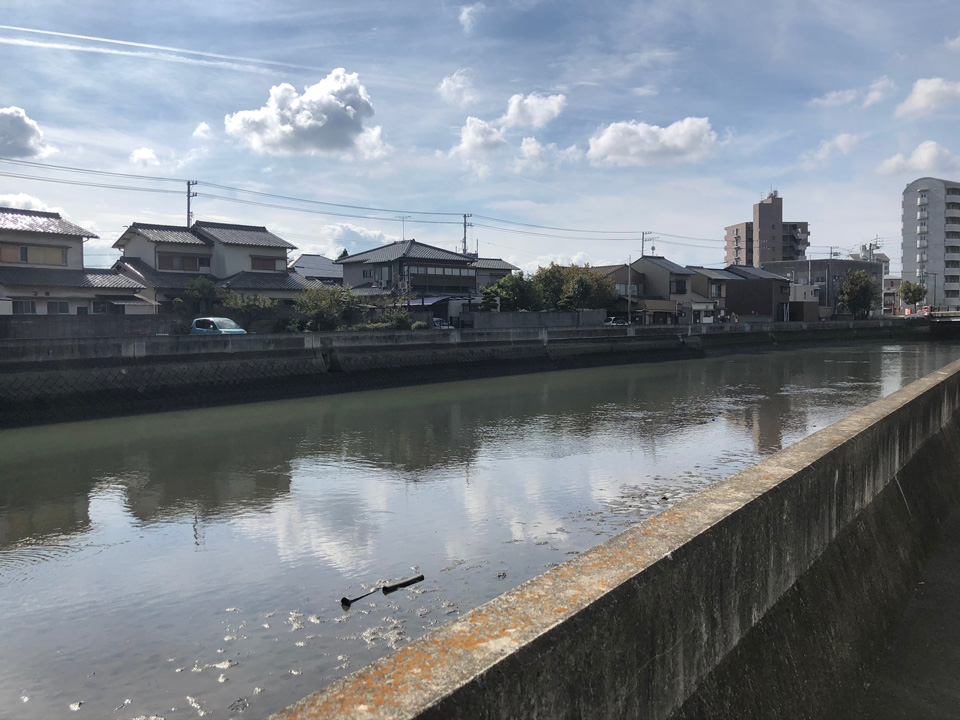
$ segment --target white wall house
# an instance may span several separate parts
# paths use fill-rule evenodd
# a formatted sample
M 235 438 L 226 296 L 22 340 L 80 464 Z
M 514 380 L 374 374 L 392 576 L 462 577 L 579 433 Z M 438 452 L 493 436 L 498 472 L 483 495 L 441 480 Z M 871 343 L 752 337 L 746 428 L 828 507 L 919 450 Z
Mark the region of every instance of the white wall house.
M 144 286 L 111 270 L 84 268 L 83 243 L 87 238 L 97 238 L 95 234 L 63 219 L 59 213 L 0 207 L 0 314 L 33 315 L 133 314 L 152 311 L 152 303 L 138 295 Z

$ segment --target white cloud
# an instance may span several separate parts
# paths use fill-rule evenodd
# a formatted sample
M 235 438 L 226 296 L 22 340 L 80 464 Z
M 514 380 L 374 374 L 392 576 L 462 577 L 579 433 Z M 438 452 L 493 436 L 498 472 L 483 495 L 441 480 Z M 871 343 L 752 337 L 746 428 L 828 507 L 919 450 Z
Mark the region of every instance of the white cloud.
M 580 159 L 583 153 L 575 145 L 565 149 L 559 149 L 556 144 L 550 143 L 546 145 L 541 144 L 536 138 L 528 137 L 523 139 L 520 150 L 520 155 L 514 159 L 514 171 L 518 173 L 529 172 L 539 172 L 551 167 L 555 167 L 563 162 L 572 162 Z
M 129 158 L 130 162 L 143 167 L 160 165 L 160 163 L 153 149 L 145 147 L 141 147 L 133 151 Z
M 192 138 L 203 140 L 210 139 L 213 135 L 211 127 L 205 122 L 201 122 L 192 133 Z
M 465 34 L 471 34 L 475 27 L 477 16 L 486 9 L 486 5 L 482 2 L 478 2 L 471 5 L 461 6 L 459 17 L 459 22 Z
M 917 146 L 908 158 L 903 154 L 898 154 L 884 161 L 879 168 L 879 172 L 883 174 L 914 173 L 926 173 L 949 172 L 960 170 L 960 157 L 954 155 L 946 148 L 933 141 L 926 141 Z
M 0 195 L 0 207 L 17 208 L 17 209 L 56 212 L 63 214 L 63 210 L 58 207 L 53 207 L 36 197 L 25 193 Z
M 388 148 L 382 141 L 379 128 L 364 128 L 364 120 L 373 116 L 374 112 L 370 98 L 356 73 L 348 73 L 341 67 L 316 84 L 305 88 L 302 96 L 292 85 L 285 83 L 272 87 L 267 103 L 261 109 L 240 111 L 225 117 L 225 131 L 259 153 L 278 155 L 310 155 L 320 152 L 336 153 L 358 150 L 366 157 L 376 157 L 386 152 Z
M 542 96 L 536 93 L 532 93 L 526 96 L 515 94 L 509 100 L 506 114 L 496 122 L 504 127 L 528 127 L 541 128 L 560 114 L 566 105 L 566 97 L 562 94 L 547 96 Z
M 717 135 L 712 129 L 708 118 L 687 117 L 665 128 L 636 121 L 614 123 L 597 131 L 589 141 L 590 148 L 586 155 L 594 165 L 643 166 L 662 163 L 698 161 L 710 154 L 716 145 Z
M 834 153 L 839 153 L 843 155 L 848 155 L 861 140 L 866 136 L 847 133 L 842 133 L 830 140 L 825 140 L 821 142 L 817 150 L 809 153 L 805 153 L 801 158 L 802 163 L 807 169 L 811 169 L 822 163 L 827 162 Z
M 44 157 L 56 152 L 56 148 L 46 145 L 43 141 L 43 134 L 37 122 L 28 117 L 22 108 L 14 106 L 0 108 L 0 156 L 13 158 L 36 157 Z
M 489 167 L 482 161 L 486 156 L 500 149 L 506 145 L 503 135 L 505 130 L 497 128 L 483 120 L 471 116 L 467 118 L 466 124 L 462 127 L 460 143 L 449 152 L 449 157 L 458 157 L 468 161 L 481 178 L 489 175 Z
M 831 91 L 822 97 L 811 100 L 809 104 L 831 107 L 848 104 L 856 100 L 858 96 L 858 90 L 844 90 L 840 91 Z
M 949 40 L 945 43 L 947 47 L 952 50 L 960 50 L 960 36 Z
M 914 84 L 912 91 L 905 101 L 898 106 L 895 112 L 895 117 L 917 117 L 927 115 L 944 106 L 960 100 L 960 82 L 947 81 L 942 78 L 928 78 L 917 80 Z
M 896 89 L 896 84 L 886 76 L 883 76 L 876 80 L 870 85 L 863 102 L 863 107 L 868 107 L 885 99 L 892 91 Z
M 438 92 L 445 101 L 452 104 L 464 107 L 476 101 L 477 97 L 474 91 L 471 79 L 468 77 L 466 69 L 459 69 L 452 75 L 445 77 L 437 88 Z
M 657 87 L 652 85 L 647 85 L 639 87 L 635 87 L 630 90 L 631 94 L 638 97 L 648 97 L 657 95 L 659 91 Z

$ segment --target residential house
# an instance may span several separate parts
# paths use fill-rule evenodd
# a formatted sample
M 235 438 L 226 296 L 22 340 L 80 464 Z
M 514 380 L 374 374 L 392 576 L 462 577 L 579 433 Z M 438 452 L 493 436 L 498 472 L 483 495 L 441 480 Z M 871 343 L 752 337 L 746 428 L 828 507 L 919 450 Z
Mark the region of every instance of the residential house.
M 719 321 L 725 321 L 729 314 L 727 310 L 727 286 L 732 282 L 738 282 L 743 281 L 741 277 L 730 272 L 723 270 L 706 268 L 701 266 L 687 266 L 694 274 L 691 278 L 692 288 L 697 295 L 707 298 L 715 303 L 715 319 Z
M 695 273 L 661 256 L 643 256 L 632 264 L 634 271 L 642 273 L 644 280 L 644 295 L 637 309 L 642 312 L 647 324 L 663 322 L 667 324 L 697 324 L 713 322 L 716 302 L 693 291 L 692 279 Z M 669 308 L 673 306 L 673 318 L 669 317 Z
M 188 284 L 196 278 L 205 277 L 218 286 L 244 295 L 255 294 L 291 303 L 293 295 L 318 283 L 288 269 L 287 254 L 294 246 L 263 227 L 198 221 L 191 227 L 133 223 L 112 246 L 122 251 L 122 256 L 113 267 L 122 274 L 146 286 L 145 294 L 158 304 L 158 312 L 171 312 L 173 299 L 182 298 Z M 193 312 L 206 312 L 211 308 L 195 307 Z
M 616 307 L 610 309 L 615 315 L 624 317 L 628 316 L 628 297 L 630 306 L 629 313 L 632 319 L 634 315 L 638 318 L 643 317 L 637 314 L 644 288 L 644 279 L 643 274 L 634 270 L 629 264 L 618 264 L 620 265 L 593 266 L 589 268 L 612 281 L 620 297 Z
M 338 259 L 336 263 L 343 266 L 343 283 L 357 290 L 367 289 L 377 292 L 406 292 L 420 297 L 460 295 L 475 295 L 478 287 L 478 270 L 475 266 L 477 259 L 464 254 L 450 251 L 412 240 L 395 242 L 350 256 Z
M 901 278 L 894 275 L 886 275 L 883 280 L 882 299 L 882 309 L 883 315 L 890 316 L 898 316 L 904 314 L 904 306 L 900 294 Z
M 321 255 L 303 254 L 289 264 L 289 268 L 298 274 L 309 279 L 319 281 L 325 284 L 334 284 L 339 285 L 343 283 L 343 266 L 338 264 L 333 260 Z
M 735 314 L 740 320 L 762 320 L 785 321 L 789 320 L 790 288 L 790 280 L 767 270 L 745 265 L 730 265 L 725 270 L 741 278 L 743 282 L 730 283 L 727 287 L 726 309 L 731 316 Z
M 150 301 L 137 295 L 144 289 L 143 285 L 108 269 L 89 269 L 84 266 L 84 240 L 98 236 L 64 219 L 59 213 L 5 208 L 0 208 L 0 314 L 37 315 L 133 314 L 153 311 Z
M 496 284 L 499 280 L 521 269 L 499 258 L 480 258 L 469 252 L 467 255 L 475 258 L 472 266 L 476 271 L 476 288 L 481 288 Z

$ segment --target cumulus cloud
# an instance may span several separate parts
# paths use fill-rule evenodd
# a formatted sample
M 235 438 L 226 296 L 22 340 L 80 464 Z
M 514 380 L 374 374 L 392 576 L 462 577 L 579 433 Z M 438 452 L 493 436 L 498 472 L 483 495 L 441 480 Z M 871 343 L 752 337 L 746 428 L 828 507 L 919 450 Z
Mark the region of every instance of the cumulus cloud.
M 960 99 L 960 82 L 947 81 L 942 78 L 928 78 L 916 80 L 910 94 L 905 101 L 897 107 L 895 113 L 895 117 L 918 117 L 930 114 L 936 110 Z
M 960 157 L 954 155 L 946 148 L 933 141 L 927 141 L 920 144 L 908 157 L 903 154 L 898 154 L 884 161 L 879 168 L 879 172 L 884 174 L 913 173 L 911 174 L 924 173 L 952 172 L 960 170 Z
M 155 152 L 152 148 L 142 147 L 133 151 L 130 156 L 129 159 L 131 163 L 144 167 L 151 166 L 156 166 L 160 164 Z
M 192 138 L 203 140 L 210 139 L 213 135 L 211 127 L 205 122 L 201 122 L 195 129 L 192 134 Z
M 25 193 L 17 193 L 11 194 L 0 195 L 0 207 L 6 207 L 27 210 L 54 212 L 64 213 L 60 207 L 53 207 L 36 197 Z
M 226 132 L 257 152 L 274 155 L 310 155 L 318 153 L 339 153 L 355 151 L 366 157 L 377 157 L 388 152 L 379 127 L 364 128 L 364 121 L 374 115 L 372 102 L 356 73 L 348 73 L 340 67 L 316 84 L 305 88 L 302 96 L 292 85 L 285 83 L 272 87 L 266 104 L 258 110 L 244 110 L 225 117 Z
M 810 169 L 828 161 L 833 154 L 837 153 L 847 156 L 866 135 L 842 133 L 830 140 L 823 140 L 816 151 L 805 153 L 801 158 L 804 167 Z
M 497 121 L 502 127 L 527 127 L 542 128 L 561 113 L 566 104 L 566 97 L 562 94 L 547 96 L 542 96 L 536 93 L 532 93 L 526 96 L 517 93 L 510 98 L 506 114 Z
M 13 158 L 36 157 L 44 157 L 56 152 L 56 148 L 46 145 L 43 141 L 43 134 L 37 122 L 28 117 L 22 108 L 14 106 L 0 108 L 0 156 Z
M 858 93 L 856 90 L 842 90 L 840 91 L 832 91 L 819 98 L 815 98 L 810 101 L 810 105 L 815 105 L 831 107 L 845 105 L 853 102 L 857 99 Z
M 460 143 L 450 151 L 449 156 L 456 157 L 466 160 L 482 178 L 489 174 L 489 168 L 484 161 L 487 156 L 505 146 L 506 142 L 503 136 L 504 132 L 503 128 L 497 128 L 483 120 L 471 116 L 467 118 L 466 124 L 462 127 Z
M 540 143 L 536 138 L 528 137 L 521 142 L 520 154 L 514 160 L 514 171 L 518 173 L 529 172 L 539 172 L 549 168 L 555 167 L 564 162 L 570 162 L 578 160 L 582 157 L 582 152 L 575 145 L 565 149 L 560 149 L 556 144 L 550 143 L 545 145 Z
M 452 75 L 445 77 L 437 88 L 437 91 L 446 102 L 463 107 L 468 105 L 477 99 L 471 80 L 467 74 L 467 69 L 459 69 Z
M 482 2 L 478 2 L 471 5 L 467 5 L 461 6 L 459 17 L 459 22 L 465 34 L 471 34 L 475 27 L 477 17 L 486 9 L 486 5 Z
M 712 129 L 708 118 L 689 117 L 671 124 L 666 128 L 635 121 L 614 123 L 597 131 L 589 142 L 590 148 L 586 155 L 594 165 L 637 166 L 676 162 L 693 162 L 703 159 L 711 153 L 717 142 L 717 135 Z
M 866 93 L 863 103 L 863 107 L 868 107 L 885 99 L 896 88 L 896 84 L 885 75 L 871 83 Z

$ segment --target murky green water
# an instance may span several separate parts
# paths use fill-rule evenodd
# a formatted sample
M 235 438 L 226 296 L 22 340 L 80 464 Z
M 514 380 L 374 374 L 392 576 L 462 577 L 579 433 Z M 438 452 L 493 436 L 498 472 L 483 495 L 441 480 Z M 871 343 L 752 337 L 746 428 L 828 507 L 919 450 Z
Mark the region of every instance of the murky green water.
M 0 432 L 0 718 L 194 718 L 263 717 L 640 520 L 959 357 L 960 345 L 869 345 L 561 372 Z M 344 612 L 338 600 L 419 571 L 426 581 L 388 596 L 376 593 Z

